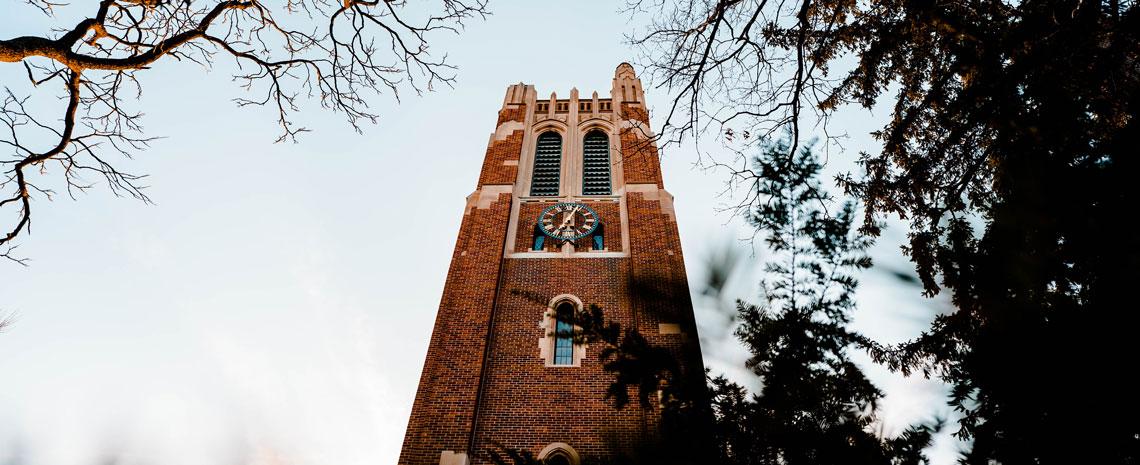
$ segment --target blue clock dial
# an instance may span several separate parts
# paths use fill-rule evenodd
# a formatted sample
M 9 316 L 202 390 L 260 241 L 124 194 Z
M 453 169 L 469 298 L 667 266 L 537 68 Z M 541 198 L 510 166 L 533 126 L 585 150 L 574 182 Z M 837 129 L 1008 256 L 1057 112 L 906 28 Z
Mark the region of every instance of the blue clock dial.
M 600 222 L 595 211 L 584 204 L 568 202 L 562 202 L 546 208 L 540 215 L 538 219 L 541 231 L 547 236 L 556 239 L 568 241 L 576 240 L 587 236 L 596 230 Z

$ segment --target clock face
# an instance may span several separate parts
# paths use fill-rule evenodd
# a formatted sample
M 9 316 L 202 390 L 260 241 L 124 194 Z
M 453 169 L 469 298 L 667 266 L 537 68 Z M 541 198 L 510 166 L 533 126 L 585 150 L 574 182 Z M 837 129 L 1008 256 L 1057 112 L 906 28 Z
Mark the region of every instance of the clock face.
M 538 218 L 540 228 L 545 235 L 557 239 L 569 241 L 576 240 L 589 235 L 597 229 L 599 222 L 596 212 L 587 206 L 579 203 L 559 203 L 545 209 Z

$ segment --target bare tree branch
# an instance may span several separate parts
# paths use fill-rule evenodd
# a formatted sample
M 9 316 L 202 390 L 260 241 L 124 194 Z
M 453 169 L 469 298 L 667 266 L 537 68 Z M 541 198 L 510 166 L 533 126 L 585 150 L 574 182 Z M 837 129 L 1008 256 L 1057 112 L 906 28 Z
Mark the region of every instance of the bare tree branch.
M 208 66 L 220 57 L 232 58 L 239 70 L 234 82 L 256 96 L 234 101 L 239 106 L 266 106 L 276 111 L 281 140 L 293 140 L 306 129 L 295 124 L 290 116 L 298 109 L 299 99 L 316 99 L 323 107 L 342 114 L 359 133 L 362 122 L 376 123 L 377 115 L 367 108 L 371 96 L 389 93 L 399 101 L 399 91 L 409 89 L 417 94 L 454 83 L 454 65 L 429 53 L 429 40 L 439 33 L 458 33 L 466 20 L 487 15 L 486 0 L 441 0 L 438 10 L 425 14 L 408 12 L 404 1 L 326 0 L 289 0 L 282 4 L 252 0 L 99 0 L 93 15 L 54 36 L 26 36 L 0 40 L 0 63 L 21 63 L 35 89 L 61 90 L 66 104 L 57 118 L 47 118 L 37 106 L 28 105 L 29 97 L 5 88 L 0 114 L 0 145 L 9 153 L 0 155 L 0 247 L 8 246 L 0 257 L 25 262 L 10 255 L 13 240 L 31 229 L 33 198 L 53 198 L 54 190 L 36 184 L 55 166 L 70 197 L 96 186 L 83 175 L 100 177 L 114 193 L 149 201 L 140 182 L 146 177 L 118 169 L 117 162 L 147 148 L 153 138 L 145 136 L 140 123 L 141 113 L 127 108 L 142 90 L 138 73 L 163 60 L 186 60 Z M 27 4 L 50 16 L 67 5 L 49 0 L 26 0 Z
M 792 3 L 763 0 L 632 0 L 626 5 L 629 12 L 651 18 L 648 27 L 627 38 L 641 53 L 641 64 L 651 85 L 667 90 L 673 97 L 657 137 L 662 148 L 681 143 L 689 136 L 699 138 L 710 133 L 722 138 L 730 148 L 738 142 L 750 143 L 788 135 L 791 142 L 787 147 L 785 166 L 804 148 L 801 125 L 827 120 L 833 107 L 823 105 L 837 84 L 826 77 L 826 63 L 832 56 L 825 53 L 834 44 L 831 32 L 841 23 L 840 15 L 821 10 L 813 0 L 802 0 Z M 757 190 L 761 181 L 744 152 L 734 149 L 738 156 L 728 162 L 702 156 L 698 163 L 708 168 L 725 170 L 731 176 L 725 193 L 743 194 L 729 209 L 743 214 L 761 198 Z M 834 139 L 828 135 L 823 150 Z
M 2 333 L 8 329 L 15 321 L 15 313 L 8 313 L 0 316 L 0 333 Z

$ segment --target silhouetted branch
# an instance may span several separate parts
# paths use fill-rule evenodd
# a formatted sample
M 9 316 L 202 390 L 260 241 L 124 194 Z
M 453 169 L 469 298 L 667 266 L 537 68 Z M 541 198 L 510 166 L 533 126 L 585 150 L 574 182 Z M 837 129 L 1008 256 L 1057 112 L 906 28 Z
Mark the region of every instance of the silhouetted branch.
M 14 324 L 16 319 L 16 314 L 11 312 L 4 314 L 0 314 L 0 333 L 2 333 Z
M 92 15 L 56 36 L 27 36 L 0 40 L 0 62 L 21 63 L 35 88 L 60 88 L 67 103 L 55 119 L 33 113 L 27 104 L 29 96 L 19 96 L 6 88 L 0 121 L 4 130 L 0 142 L 11 154 L 0 162 L 4 169 L 0 212 L 12 212 L 0 240 L 3 247 L 31 227 L 33 197 L 51 198 L 55 192 L 31 180 L 32 169 L 46 175 L 50 166 L 57 167 L 70 197 L 95 186 L 82 175 L 93 174 L 104 180 L 113 193 L 147 201 L 141 176 L 118 169 L 114 158 L 126 158 L 147 147 L 153 138 L 144 136 L 140 123 L 141 112 L 129 110 L 126 103 L 142 91 L 136 74 L 165 59 L 186 60 L 209 67 L 219 56 L 232 58 L 240 71 L 233 77 L 240 87 L 260 96 L 235 100 L 238 106 L 267 106 L 275 110 L 282 135 L 277 140 L 292 140 L 306 129 L 291 121 L 300 98 L 316 98 L 322 106 L 342 114 L 359 133 L 361 121 L 375 122 L 378 116 L 368 110 L 368 96 L 390 92 L 398 101 L 400 89 L 410 88 L 417 93 L 454 82 L 454 67 L 443 58 L 433 58 L 427 43 L 433 32 L 457 33 L 465 20 L 486 15 L 486 0 L 442 0 L 440 11 L 418 20 L 409 19 L 403 2 L 348 0 L 293 0 L 274 6 L 258 0 L 194 1 L 138 0 L 101 0 Z M 29 0 L 25 2 L 49 15 L 65 5 L 47 0 Z
M 804 142 L 801 125 L 813 123 L 804 112 L 810 111 L 815 120 L 826 122 L 835 106 L 823 105 L 837 83 L 827 77 L 827 61 L 836 42 L 831 33 L 842 23 L 840 14 L 833 14 L 818 2 L 810 0 L 788 3 L 763 0 L 667 1 L 631 0 L 627 7 L 632 13 L 650 16 L 650 25 L 627 38 L 642 53 L 641 63 L 651 84 L 672 93 L 672 99 L 658 135 L 663 148 L 683 142 L 687 136 L 701 137 L 705 133 L 723 137 L 729 146 L 741 140 L 747 144 L 787 135 L 789 140 L 781 169 L 787 169 Z M 729 176 L 725 193 L 733 197 L 729 210 L 742 215 L 761 198 L 757 190 L 761 175 L 753 170 L 747 150 L 737 150 L 732 161 L 699 155 L 699 163 L 704 167 L 723 171 Z M 826 146 L 837 141 L 823 125 Z
M 883 218 L 896 216 L 909 224 L 909 240 L 905 247 L 926 297 L 948 291 L 955 308 L 910 342 L 888 346 L 857 340 L 877 361 L 905 374 L 937 375 L 953 385 L 950 402 L 961 414 L 959 436 L 975 441 L 965 463 L 1136 463 L 1138 426 L 1118 420 L 1139 415 L 1131 391 L 1115 383 L 1087 381 L 1113 371 L 1089 368 L 1094 361 L 1109 366 L 1128 366 L 1137 354 L 1130 328 L 1140 326 L 1130 290 L 1140 261 L 1127 215 L 1140 200 L 1129 184 L 1139 170 L 1135 161 L 1140 108 L 1140 12 L 1135 1 L 928 2 L 807 0 L 790 3 L 761 0 L 639 0 L 630 9 L 655 17 L 651 26 L 630 40 L 642 49 L 651 78 L 676 96 L 664 130 L 672 141 L 710 131 L 747 147 L 785 130 L 792 137 L 779 164 L 764 174 L 750 164 L 746 148 L 732 162 L 712 164 L 727 170 L 741 213 L 765 208 L 770 199 L 762 194 L 766 176 L 779 176 L 796 155 L 800 135 L 815 119 L 829 146 L 829 118 L 839 108 L 886 110 L 880 129 L 870 133 L 883 146 L 858 155 L 858 173 L 839 175 L 837 184 L 862 204 L 862 233 L 877 236 Z M 1081 361 L 1059 373 L 1054 364 L 1060 359 Z M 1091 441 L 1102 445 L 1091 452 L 1071 446 Z

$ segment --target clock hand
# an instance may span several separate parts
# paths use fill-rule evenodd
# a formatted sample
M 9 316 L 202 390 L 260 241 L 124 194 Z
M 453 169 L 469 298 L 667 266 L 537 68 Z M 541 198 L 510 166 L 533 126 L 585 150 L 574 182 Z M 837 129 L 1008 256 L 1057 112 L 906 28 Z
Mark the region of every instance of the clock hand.
M 564 228 L 573 220 L 574 216 L 580 207 L 575 206 L 567 216 L 562 224 L 557 228 L 560 230 Z

